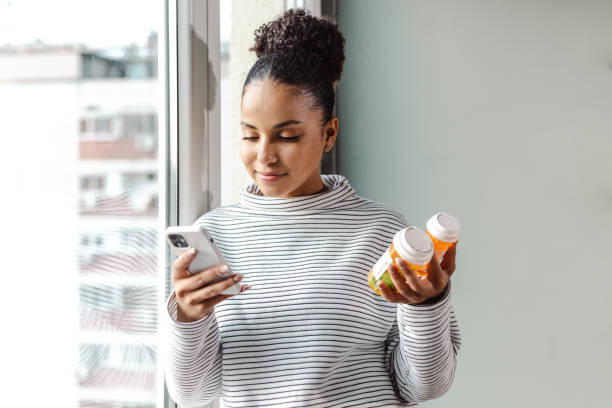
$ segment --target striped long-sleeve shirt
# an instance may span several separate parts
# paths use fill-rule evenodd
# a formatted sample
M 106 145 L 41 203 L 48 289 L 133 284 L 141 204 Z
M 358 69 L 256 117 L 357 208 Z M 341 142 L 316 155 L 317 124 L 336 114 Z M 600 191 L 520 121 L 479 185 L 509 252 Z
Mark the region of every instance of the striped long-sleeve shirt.
M 329 191 L 308 196 L 285 198 L 263 196 L 255 183 L 242 187 L 239 203 L 218 208 L 203 215 L 195 223 L 211 233 L 233 272 L 245 274 L 242 283 L 248 283 L 252 289 L 220 302 L 209 315 L 195 322 L 176 322 L 176 295 L 173 291 L 167 301 L 165 345 L 165 376 L 170 395 L 182 407 L 201 406 L 221 395 L 225 407 L 403 407 L 440 396 L 448 390 L 453 380 L 457 353 L 460 346 L 459 329 L 451 307 L 449 286 L 434 303 L 414 305 L 392 303 L 372 291 L 367 282 L 367 272 L 391 243 L 394 233 L 409 224 L 402 215 L 388 206 L 358 196 L 345 177 L 338 175 L 321 175 Z

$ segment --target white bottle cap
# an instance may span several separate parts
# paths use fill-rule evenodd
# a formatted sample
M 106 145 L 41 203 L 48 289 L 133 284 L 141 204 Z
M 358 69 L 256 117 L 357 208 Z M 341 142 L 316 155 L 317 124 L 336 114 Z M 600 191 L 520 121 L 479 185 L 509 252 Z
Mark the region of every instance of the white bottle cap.
M 406 261 L 416 265 L 423 265 L 428 263 L 431 259 L 434 252 L 434 246 L 430 237 L 423 231 L 413 226 L 409 226 L 396 233 L 393 239 L 393 244 L 399 255 Z
M 447 213 L 441 212 L 431 217 L 427 222 L 426 227 L 430 234 L 441 241 L 448 242 L 454 242 L 459 239 L 460 231 L 460 225 L 458 220 L 453 216 Z

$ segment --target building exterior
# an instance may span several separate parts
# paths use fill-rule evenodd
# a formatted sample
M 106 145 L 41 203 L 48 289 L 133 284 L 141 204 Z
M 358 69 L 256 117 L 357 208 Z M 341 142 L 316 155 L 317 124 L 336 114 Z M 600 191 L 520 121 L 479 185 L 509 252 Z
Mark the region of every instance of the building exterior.
M 158 135 L 157 126 L 157 53 L 156 35 L 152 34 L 144 48 L 133 45 L 118 49 L 92 50 L 80 45 L 50 46 L 42 43 L 0 48 L 0 84 L 15 99 L 29 91 L 37 98 L 42 98 L 62 125 L 53 127 L 48 137 L 73 139 L 78 145 L 78 180 L 75 185 L 78 189 L 79 228 L 78 273 L 79 308 L 78 337 L 79 344 L 77 374 L 79 407 L 156 407 L 156 378 L 157 286 L 158 263 L 157 256 L 157 209 L 158 205 L 157 166 Z

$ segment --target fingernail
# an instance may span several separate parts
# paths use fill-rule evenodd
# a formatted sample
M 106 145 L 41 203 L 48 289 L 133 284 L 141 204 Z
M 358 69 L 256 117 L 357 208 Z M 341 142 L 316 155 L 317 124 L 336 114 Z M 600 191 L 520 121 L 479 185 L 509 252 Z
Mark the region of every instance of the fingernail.
M 224 265 L 221 267 L 221 271 L 223 272 L 227 272 L 229 271 L 229 267 L 228 265 Z
M 196 252 L 195 248 L 191 248 L 188 252 L 189 256 L 194 256 Z
M 238 282 L 238 281 L 242 279 L 243 275 L 239 273 L 240 274 L 236 274 L 234 277 L 234 281 Z

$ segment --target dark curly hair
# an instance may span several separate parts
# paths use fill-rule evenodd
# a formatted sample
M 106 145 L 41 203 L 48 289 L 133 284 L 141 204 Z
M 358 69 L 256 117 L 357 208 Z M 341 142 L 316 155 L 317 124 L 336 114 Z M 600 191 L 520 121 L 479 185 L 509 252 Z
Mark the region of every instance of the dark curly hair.
M 311 107 L 323 111 L 323 125 L 332 118 L 335 99 L 333 84 L 340 79 L 345 58 L 344 52 L 345 40 L 336 23 L 327 17 L 314 17 L 303 9 L 289 9 L 279 18 L 261 26 L 255 32 L 255 44 L 248 51 L 255 51 L 258 59 L 248 73 L 242 91 L 243 96 L 247 86 L 253 81 L 268 78 L 296 88 L 297 94 L 310 96 Z

